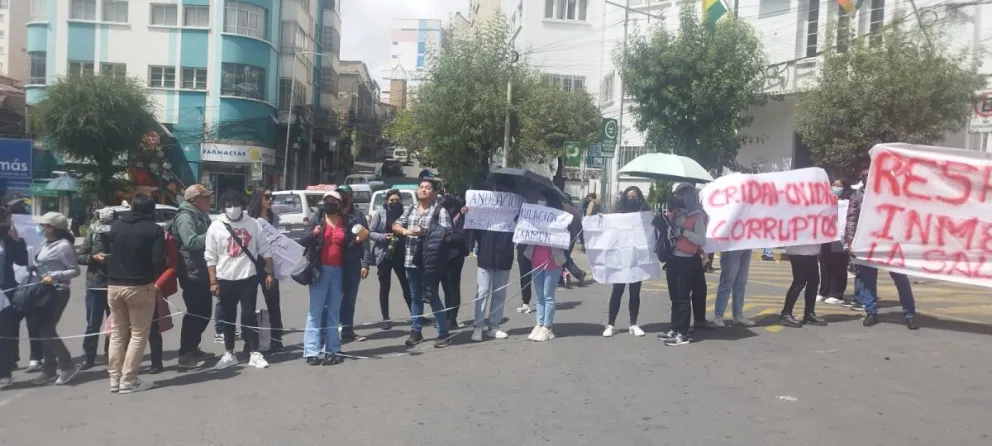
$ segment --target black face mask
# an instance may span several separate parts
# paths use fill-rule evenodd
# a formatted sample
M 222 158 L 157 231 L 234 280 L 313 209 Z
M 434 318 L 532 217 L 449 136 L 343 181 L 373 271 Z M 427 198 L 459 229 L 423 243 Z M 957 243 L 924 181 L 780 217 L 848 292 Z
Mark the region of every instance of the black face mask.
M 387 206 L 387 210 L 390 212 L 401 212 L 403 209 L 403 205 L 400 201 L 395 203 L 388 203 Z
M 338 203 L 326 203 L 324 204 L 323 205 L 323 209 L 325 213 L 325 214 L 329 214 L 334 215 L 338 214 L 340 209 L 340 204 Z
M 638 198 L 634 198 L 632 199 L 628 199 L 627 204 L 628 202 L 628 208 L 631 209 L 639 209 L 641 206 L 641 200 Z

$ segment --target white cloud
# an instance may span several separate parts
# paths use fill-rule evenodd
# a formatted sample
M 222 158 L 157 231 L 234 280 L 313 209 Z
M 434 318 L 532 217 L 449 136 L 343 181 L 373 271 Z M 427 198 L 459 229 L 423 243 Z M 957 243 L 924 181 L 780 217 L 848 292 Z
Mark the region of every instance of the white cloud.
M 341 60 L 360 60 L 365 62 L 374 78 L 378 80 L 391 69 L 390 63 L 391 39 L 390 32 L 393 19 L 441 19 L 446 25 L 451 14 L 458 12 L 468 16 L 469 0 L 339 0 L 341 4 L 342 36 Z

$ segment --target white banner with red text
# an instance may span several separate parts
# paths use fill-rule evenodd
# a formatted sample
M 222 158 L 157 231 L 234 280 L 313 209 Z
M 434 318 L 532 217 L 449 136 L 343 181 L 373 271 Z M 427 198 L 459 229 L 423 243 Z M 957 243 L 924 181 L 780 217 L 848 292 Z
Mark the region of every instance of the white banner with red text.
M 855 262 L 910 275 L 992 288 L 992 264 L 985 262 L 992 257 L 992 161 L 988 153 L 947 148 L 894 143 L 876 145 L 870 152 L 871 163 L 856 233 L 851 248 L 856 258 Z
M 703 206 L 709 217 L 705 251 L 711 253 L 731 250 L 756 249 L 811 244 L 820 244 L 839 240 L 838 201 L 831 191 L 829 180 L 825 170 L 818 168 L 806 168 L 788 171 L 758 174 L 731 174 L 719 178 L 704 187 L 700 195 Z

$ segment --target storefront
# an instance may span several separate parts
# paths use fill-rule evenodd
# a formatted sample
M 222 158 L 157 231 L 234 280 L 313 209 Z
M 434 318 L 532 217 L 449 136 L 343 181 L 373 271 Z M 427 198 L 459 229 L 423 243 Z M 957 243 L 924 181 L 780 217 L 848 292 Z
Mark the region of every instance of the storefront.
M 273 178 L 279 174 L 276 164 L 276 153 L 274 149 L 256 146 L 212 143 L 202 143 L 200 150 L 200 182 L 216 192 L 215 196 L 229 190 L 247 191 L 250 187 L 269 186 L 273 185 Z M 252 162 L 260 162 L 262 166 L 262 178 L 252 177 Z

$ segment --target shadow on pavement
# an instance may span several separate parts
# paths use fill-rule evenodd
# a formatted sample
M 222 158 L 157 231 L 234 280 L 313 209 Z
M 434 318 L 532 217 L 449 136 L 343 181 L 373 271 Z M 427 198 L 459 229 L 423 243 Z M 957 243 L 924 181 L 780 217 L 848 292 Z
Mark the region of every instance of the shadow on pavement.
M 569 301 L 567 302 L 560 302 L 556 303 L 555 311 L 565 311 L 570 310 L 582 305 L 582 301 Z
M 944 330 L 957 332 L 987 335 L 992 336 L 992 325 L 958 320 L 941 319 L 941 318 L 920 313 L 917 313 L 916 318 L 921 327 L 921 330 L 932 329 Z M 902 313 L 897 311 L 883 314 L 879 314 L 879 322 L 886 323 L 904 325 L 905 323 Z
M 239 364 L 219 371 L 215 371 L 210 367 L 178 374 L 172 378 L 159 380 L 154 380 L 156 388 L 161 388 L 173 386 L 182 386 L 222 379 L 228 379 L 241 374 L 241 369 L 248 366 L 244 364 Z
M 554 323 L 553 330 L 556 338 L 574 336 L 599 336 L 602 334 L 603 326 L 599 324 L 579 322 L 567 322 L 563 323 Z M 511 336 L 528 335 L 534 328 L 531 326 L 512 329 L 506 332 Z

